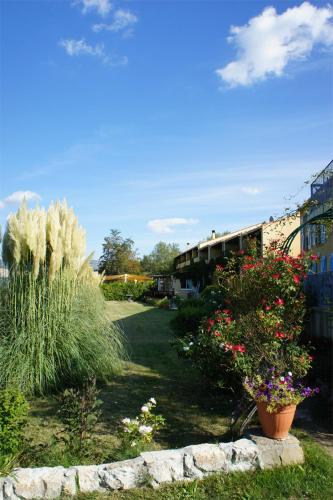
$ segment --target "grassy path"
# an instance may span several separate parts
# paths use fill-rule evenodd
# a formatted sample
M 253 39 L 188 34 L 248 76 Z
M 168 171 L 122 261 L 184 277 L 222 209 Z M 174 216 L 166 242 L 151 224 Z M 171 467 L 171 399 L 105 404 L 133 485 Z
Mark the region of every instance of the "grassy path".
M 173 314 L 172 312 L 159 309 L 132 302 L 110 302 L 109 305 L 113 319 L 121 326 L 127 339 L 130 358 L 123 374 L 115 379 L 103 392 L 106 413 L 112 422 L 124 416 L 134 417 L 142 405 L 150 397 L 155 397 L 158 403 L 158 412 L 164 415 L 167 421 L 168 425 L 161 437 L 160 446 L 165 447 L 182 446 L 188 444 L 216 440 L 226 431 L 228 420 L 227 416 L 229 404 L 221 395 L 207 394 L 207 389 L 202 384 L 200 378 L 185 361 L 179 359 L 170 343 L 173 337 L 169 324 Z

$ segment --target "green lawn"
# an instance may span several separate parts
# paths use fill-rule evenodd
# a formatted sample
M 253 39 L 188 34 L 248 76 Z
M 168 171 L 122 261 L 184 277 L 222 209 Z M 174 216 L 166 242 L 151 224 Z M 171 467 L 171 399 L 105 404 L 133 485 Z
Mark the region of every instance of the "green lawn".
M 130 361 L 126 363 L 123 373 L 101 388 L 101 398 L 103 402 L 103 415 L 96 429 L 96 455 L 87 458 L 87 463 L 93 460 L 104 462 L 113 458 L 113 451 L 118 443 L 115 433 L 120 420 L 125 417 L 133 417 L 138 414 L 142 404 L 152 396 L 158 401 L 157 412 L 166 417 L 167 425 L 157 440 L 157 448 L 169 448 L 211 441 L 218 441 L 227 430 L 229 421 L 230 400 L 220 393 L 208 392 L 200 377 L 187 362 L 179 359 L 170 343 L 173 337 L 169 324 L 174 312 L 132 302 L 108 302 L 112 317 L 122 328 L 126 338 Z M 51 437 L 61 429 L 56 415 L 57 403 L 49 398 L 38 398 L 31 402 L 31 417 L 27 433 L 28 441 L 36 445 L 50 442 Z M 69 465 L 68 458 L 64 455 L 55 452 L 54 456 L 35 453 L 27 462 L 36 465 L 56 465 L 59 460 L 65 465 Z

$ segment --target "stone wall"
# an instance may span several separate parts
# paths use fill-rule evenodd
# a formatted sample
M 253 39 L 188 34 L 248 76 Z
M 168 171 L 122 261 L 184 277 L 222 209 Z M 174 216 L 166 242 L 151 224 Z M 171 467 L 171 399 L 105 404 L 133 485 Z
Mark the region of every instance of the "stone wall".
M 0 479 L 0 500 L 35 499 L 52 499 L 62 496 L 75 496 L 79 491 L 85 493 L 127 489 L 149 485 L 156 488 L 161 484 L 177 481 L 200 479 L 210 474 L 219 472 L 228 473 L 235 471 L 246 471 L 269 468 L 277 466 L 302 463 L 304 459 L 303 452 L 298 440 L 292 436 L 283 441 L 277 441 L 266 438 L 258 434 L 249 434 L 247 437 L 234 442 L 215 444 L 204 444 L 189 446 L 179 449 L 148 452 L 144 452 L 138 458 L 108 464 L 70 467 L 66 469 L 62 467 L 22 468 L 15 469 L 11 475 Z

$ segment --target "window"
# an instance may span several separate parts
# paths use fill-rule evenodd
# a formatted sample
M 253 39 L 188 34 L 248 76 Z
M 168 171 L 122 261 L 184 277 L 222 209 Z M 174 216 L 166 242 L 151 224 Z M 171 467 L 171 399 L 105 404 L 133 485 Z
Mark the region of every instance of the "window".
M 193 283 L 191 279 L 186 279 L 182 278 L 181 280 L 180 278 L 180 283 L 181 289 L 184 289 L 189 290 L 193 289 Z
M 326 229 L 325 225 L 321 225 L 320 228 L 320 243 L 323 244 L 327 241 L 326 233 Z

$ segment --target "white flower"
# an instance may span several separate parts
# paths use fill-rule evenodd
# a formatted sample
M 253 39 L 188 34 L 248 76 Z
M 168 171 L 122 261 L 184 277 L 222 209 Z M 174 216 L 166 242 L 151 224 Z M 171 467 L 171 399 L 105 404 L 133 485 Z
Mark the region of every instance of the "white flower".
M 131 448 L 132 447 L 136 446 L 136 442 L 134 440 L 131 444 Z
M 292 372 L 289 371 L 288 374 L 291 378 L 292 375 Z
M 146 413 L 150 411 L 149 410 L 148 406 L 145 405 L 141 407 L 141 411 L 142 413 Z
M 190 341 L 189 346 L 192 346 L 193 344 L 193 342 L 191 342 Z
M 156 405 L 157 404 L 155 398 L 151 397 L 149 400 L 149 402 L 150 402 L 154 405 Z
M 188 351 L 190 348 L 186 346 L 184 346 L 183 349 L 183 351 Z
M 151 432 L 152 432 L 153 428 L 150 426 L 141 425 L 139 428 L 139 432 L 142 434 L 147 434 Z
M 280 381 L 282 381 L 282 382 L 286 379 L 283 377 L 284 376 L 280 377 Z
M 125 426 L 126 425 L 131 423 L 131 420 L 128 418 L 124 418 L 123 420 L 122 418 L 122 422 Z

